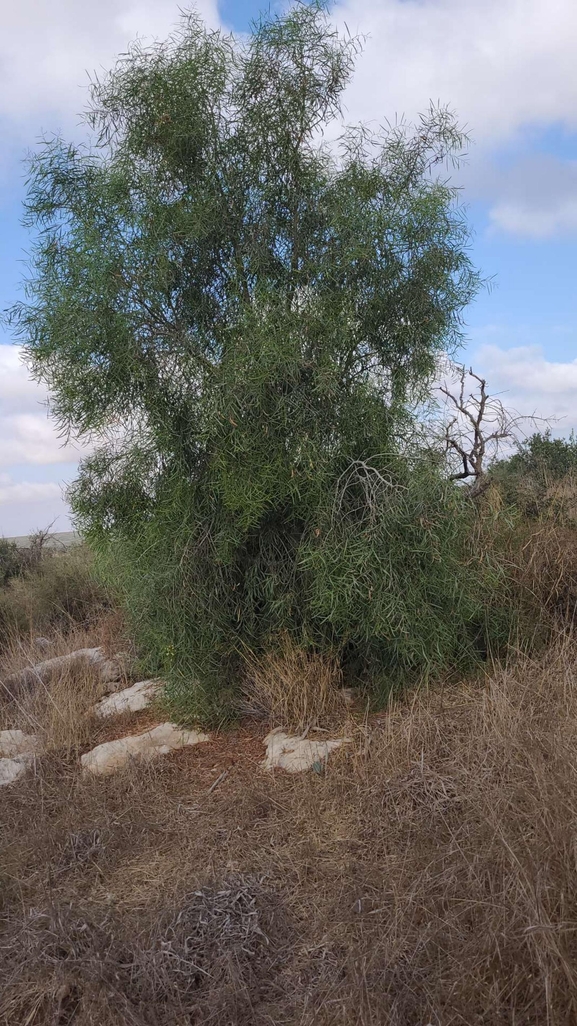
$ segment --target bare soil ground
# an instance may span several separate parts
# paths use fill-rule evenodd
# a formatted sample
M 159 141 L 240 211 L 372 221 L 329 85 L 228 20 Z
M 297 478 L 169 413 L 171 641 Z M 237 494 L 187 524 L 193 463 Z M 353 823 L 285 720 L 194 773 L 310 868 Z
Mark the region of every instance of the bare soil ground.
M 85 715 L 92 698 L 89 682 L 61 682 L 54 695 L 30 698 L 29 711 L 54 739 L 33 772 L 0 792 L 0 1023 L 12 1026 L 182 1026 L 190 1024 L 277 1026 L 499 1026 L 566 1026 L 577 1021 L 577 648 L 565 640 L 537 661 L 520 660 L 475 682 L 412 695 L 379 717 L 348 719 L 355 742 L 332 756 L 326 772 L 290 776 L 261 769 L 267 724 L 254 721 L 212 735 L 211 741 L 107 778 L 80 777 L 77 759 L 86 748 L 120 734 L 141 731 L 160 718 L 151 710 L 102 723 Z M 0 726 L 12 725 L 23 712 L 3 705 Z

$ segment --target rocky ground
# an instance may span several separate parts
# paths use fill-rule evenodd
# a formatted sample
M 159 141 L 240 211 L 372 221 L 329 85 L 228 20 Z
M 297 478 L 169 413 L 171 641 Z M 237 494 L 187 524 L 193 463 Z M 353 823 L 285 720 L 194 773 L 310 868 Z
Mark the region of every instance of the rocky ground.
M 577 652 L 565 641 L 536 661 L 519 660 L 478 680 L 414 694 L 376 717 L 349 709 L 338 729 L 292 732 L 283 724 L 249 718 L 232 729 L 187 731 L 167 720 L 160 682 L 103 681 L 97 663 L 87 658 L 71 670 L 18 689 L 13 675 L 32 663 L 31 652 L 15 654 L 2 672 L 1 759 L 21 762 L 21 772 L 0 790 L 0 1023 L 12 1026 L 88 1026 L 218 1024 L 448 1026 L 566 1024 L 577 1020 L 577 832 Z M 34 657 L 41 663 L 79 649 L 103 648 L 106 661 L 116 653 L 110 638 L 75 636 Z M 104 771 L 95 753 L 112 744 L 116 763 Z

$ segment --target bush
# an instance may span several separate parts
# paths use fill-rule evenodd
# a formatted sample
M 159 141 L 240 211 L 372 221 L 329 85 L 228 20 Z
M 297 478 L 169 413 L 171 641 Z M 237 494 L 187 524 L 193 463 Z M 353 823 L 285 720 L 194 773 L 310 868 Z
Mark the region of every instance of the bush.
M 24 551 L 17 546 L 16 543 L 4 538 L 0 538 L 0 586 L 5 585 L 10 579 L 19 575 L 23 570 L 26 563 Z
M 468 257 L 468 230 L 454 189 L 432 171 L 460 153 L 465 138 L 448 110 L 431 108 L 414 127 L 402 122 L 373 137 L 361 126 L 344 130 L 338 149 L 321 144 L 341 118 L 341 99 L 352 72 L 358 41 L 340 36 L 329 22 L 325 3 L 297 4 L 280 17 L 264 17 L 247 40 L 224 39 L 190 16 L 174 38 L 145 51 L 136 45 L 95 89 L 88 116 L 98 146 L 88 154 L 58 141 L 46 145 L 32 161 L 26 217 L 37 230 L 27 301 L 12 312 L 33 374 L 46 382 L 62 429 L 105 438 L 102 448 L 85 461 L 71 498 L 81 529 L 96 547 L 109 578 L 118 582 L 150 668 L 170 675 L 174 697 L 197 713 L 220 714 L 240 681 L 241 653 L 273 651 L 281 639 L 341 662 L 345 676 L 362 680 L 381 696 L 398 682 L 472 664 L 506 634 L 500 568 L 479 547 L 476 509 L 456 487 L 443 480 L 436 458 L 412 453 L 412 409 L 426 394 L 439 352 L 454 351 L 461 339 L 462 309 L 476 293 L 480 280 Z
M 577 522 L 577 440 L 572 434 L 569 439 L 552 438 L 550 430 L 543 433 L 535 433 L 527 440 L 518 444 L 516 452 L 509 458 L 496 463 L 491 470 L 491 478 L 506 503 L 517 508 L 524 518 L 532 520 L 552 520 L 568 522 Z
M 577 440 L 572 436 L 567 439 L 552 438 L 550 431 L 536 433 L 519 445 L 512 456 L 495 464 L 490 471 L 491 485 L 489 493 L 493 499 L 507 514 L 500 522 L 510 521 L 510 526 L 496 535 L 493 542 L 508 570 L 518 604 L 524 609 L 536 635 L 543 637 L 574 624 L 577 610 Z
M 129 539 L 122 533 L 101 547 L 98 563 L 120 588 L 141 651 L 149 653 L 147 672 L 168 675 L 174 699 L 181 709 L 212 716 L 222 715 L 242 680 L 244 655 L 248 649 L 253 655 L 282 648 L 287 634 L 295 647 L 338 660 L 347 685 L 364 684 L 381 700 L 398 684 L 421 680 L 451 668 L 468 669 L 505 643 L 513 622 L 505 568 L 485 545 L 480 528 L 480 515 L 471 500 L 425 461 L 410 468 L 399 459 L 396 480 L 373 467 L 371 501 L 363 505 L 365 468 L 352 468 L 329 503 L 319 504 L 306 529 L 282 545 L 272 522 L 237 545 L 225 518 L 213 521 L 211 534 L 197 521 L 194 499 L 177 480 L 154 516 Z
M 107 590 L 94 576 L 92 555 L 85 546 L 77 545 L 63 553 L 54 553 L 45 551 L 41 559 L 30 567 L 26 560 L 18 575 L 11 578 L 0 590 L 0 643 L 5 643 L 11 636 L 32 633 L 43 634 L 54 629 L 65 632 L 74 627 L 91 623 L 111 604 Z

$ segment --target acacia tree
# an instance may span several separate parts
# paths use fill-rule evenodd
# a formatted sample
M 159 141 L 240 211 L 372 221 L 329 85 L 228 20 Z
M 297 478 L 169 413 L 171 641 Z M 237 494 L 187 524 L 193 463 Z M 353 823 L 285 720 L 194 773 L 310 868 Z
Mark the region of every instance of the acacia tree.
M 484 589 L 458 570 L 463 538 L 462 498 L 431 469 L 424 476 L 398 446 L 409 430 L 407 402 L 425 388 L 438 354 L 459 345 L 461 310 L 477 290 L 478 278 L 467 256 L 468 231 L 453 190 L 434 174 L 463 146 L 463 137 L 449 112 L 432 108 L 413 129 L 404 123 L 373 135 L 361 126 L 342 129 L 341 98 L 352 72 L 359 41 L 336 34 L 323 3 L 317 1 L 261 21 L 246 41 L 206 30 L 195 15 L 187 15 L 174 38 L 146 50 L 136 44 L 103 81 L 94 84 L 87 120 L 93 134 L 92 149 L 49 142 L 31 159 L 26 220 L 37 233 L 26 301 L 12 312 L 32 373 L 49 385 L 54 416 L 63 430 L 100 439 L 96 453 L 85 460 L 71 496 L 79 525 L 114 567 L 145 649 L 199 702 L 211 681 L 221 692 L 234 677 L 238 646 L 260 647 L 288 629 L 304 643 L 359 654 L 382 671 L 445 660 L 457 650 L 471 652 L 458 624 L 477 622 Z M 331 122 L 340 132 L 338 143 L 324 141 Z

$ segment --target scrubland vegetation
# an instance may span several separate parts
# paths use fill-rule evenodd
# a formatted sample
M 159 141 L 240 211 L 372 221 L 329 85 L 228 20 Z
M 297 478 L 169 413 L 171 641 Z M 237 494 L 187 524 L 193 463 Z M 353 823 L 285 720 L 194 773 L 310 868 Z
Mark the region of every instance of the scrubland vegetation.
M 343 667 L 327 654 L 302 652 L 290 638 L 264 658 L 248 655 L 236 698 L 237 722 L 215 731 L 211 743 L 145 766 L 137 764 L 105 780 L 79 775 L 78 755 L 105 739 L 145 729 L 161 715 L 152 709 L 112 721 L 95 720 L 90 711 L 101 690 L 95 677 L 74 673 L 0 701 L 0 728 L 18 726 L 41 735 L 46 750 L 29 775 L 1 792 L 0 1022 L 17 1026 L 199 1023 L 350 1024 L 401 1026 L 454 1023 L 565 1026 L 577 1015 L 577 876 L 575 862 L 576 800 L 577 646 L 572 633 L 577 589 L 572 466 L 556 466 L 554 457 L 573 453 L 573 445 L 536 435 L 512 458 L 497 465 L 483 500 L 491 512 L 490 542 L 522 616 L 499 661 L 486 654 L 466 676 L 453 672 L 392 694 L 379 712 L 372 712 L 362 685 L 345 700 Z M 24 565 L 1 589 L 3 608 L 13 599 L 21 616 L 3 625 L 1 677 L 39 657 L 33 640 L 41 627 L 51 641 L 51 654 L 100 643 L 111 654 L 132 644 L 114 599 L 94 580 L 91 556 L 81 547 Z M 263 737 L 272 723 L 296 730 L 317 727 L 351 738 L 323 772 L 294 777 L 262 771 Z M 522 497 L 540 491 L 539 503 L 526 507 Z
M 11 314 L 31 371 L 48 386 L 53 414 L 63 431 L 101 443 L 84 463 L 71 497 L 78 525 L 97 554 L 100 572 L 118 591 L 139 644 L 170 683 L 174 701 L 192 716 L 219 721 L 233 710 L 245 650 L 265 656 L 290 638 L 294 646 L 335 659 L 380 700 L 394 687 L 452 667 L 469 668 L 489 646 L 500 646 L 510 630 L 508 605 L 502 602 L 502 568 L 481 543 L 477 514 L 468 495 L 449 480 L 442 447 L 424 438 L 415 410 L 426 402 L 439 357 L 459 347 L 463 310 L 481 284 L 468 256 L 469 230 L 455 189 L 446 183 L 442 169 L 457 161 L 466 140 L 450 111 L 431 108 L 416 127 L 403 123 L 373 134 L 359 125 L 341 129 L 341 102 L 361 42 L 335 32 L 323 3 L 296 6 L 283 17 L 265 17 L 245 41 L 207 31 L 195 16 L 184 17 L 180 33 L 149 50 L 135 46 L 94 89 L 87 116 L 93 149 L 48 141 L 31 160 L 26 217 L 35 234 L 26 298 Z
M 230 1024 L 402 1026 L 560 1026 L 577 1021 L 576 727 L 577 444 L 533 429 L 525 440 L 479 377 L 473 394 L 464 369 L 447 417 L 433 403 L 440 360 L 459 352 L 465 307 L 482 283 L 469 260 L 467 221 L 446 175 L 467 142 L 449 111 L 432 108 L 416 127 L 401 123 L 375 134 L 360 126 L 342 129 L 341 98 L 360 42 L 337 35 L 320 1 L 263 20 L 244 41 L 208 32 L 193 15 L 169 43 L 131 50 L 94 90 L 87 118 L 95 143 L 91 150 L 48 141 L 31 161 L 26 220 L 36 232 L 26 299 L 11 315 L 32 373 L 49 387 L 53 414 L 64 432 L 98 441 L 70 495 L 86 543 L 61 553 L 0 543 L 0 727 L 32 730 L 44 744 L 33 771 L 1 791 L 0 1021 L 11 1026 Z M 94 646 L 126 655 L 127 674 L 165 679 L 164 705 L 103 722 L 92 711 L 102 686 L 88 668 L 14 691 L 4 681 L 44 653 Z M 80 775 L 79 757 L 99 742 L 141 730 L 167 716 L 212 730 L 211 741 L 101 780 Z M 263 772 L 263 737 L 271 726 L 347 737 L 327 768 L 298 777 Z
M 369 714 L 359 697 L 351 709 L 339 702 L 340 670 L 286 650 L 259 667 L 241 723 L 216 732 L 211 743 L 146 766 L 137 765 L 106 780 L 80 777 L 78 754 L 112 735 L 146 729 L 151 711 L 123 717 L 111 725 L 92 719 L 88 712 L 99 692 L 90 676 L 59 679 L 43 689 L 1 702 L 1 725 L 41 731 L 48 747 L 32 773 L 1 793 L 0 1021 L 11 1026 L 205 1023 L 368 1024 L 567 1024 L 576 1017 L 577 875 L 575 866 L 577 686 L 577 649 L 564 613 L 575 564 L 558 537 L 558 558 L 541 615 L 557 626 L 530 656 L 511 651 L 502 664 L 485 663 L 475 675 L 404 692 L 377 714 Z M 301 725 L 304 721 L 347 733 L 352 744 L 332 757 L 325 773 L 288 777 L 259 770 L 267 722 Z M 118 615 L 98 602 L 86 620 L 61 627 L 53 652 L 103 642 L 111 653 L 126 644 Z M 4 652 L 2 674 L 38 657 L 30 640 L 13 634 Z M 529 535 L 532 554 L 517 572 L 532 575 L 545 527 L 538 521 Z M 48 577 L 61 559 L 82 566 L 79 553 L 50 558 L 43 572 Z M 18 580 L 18 588 L 35 590 L 34 572 Z

